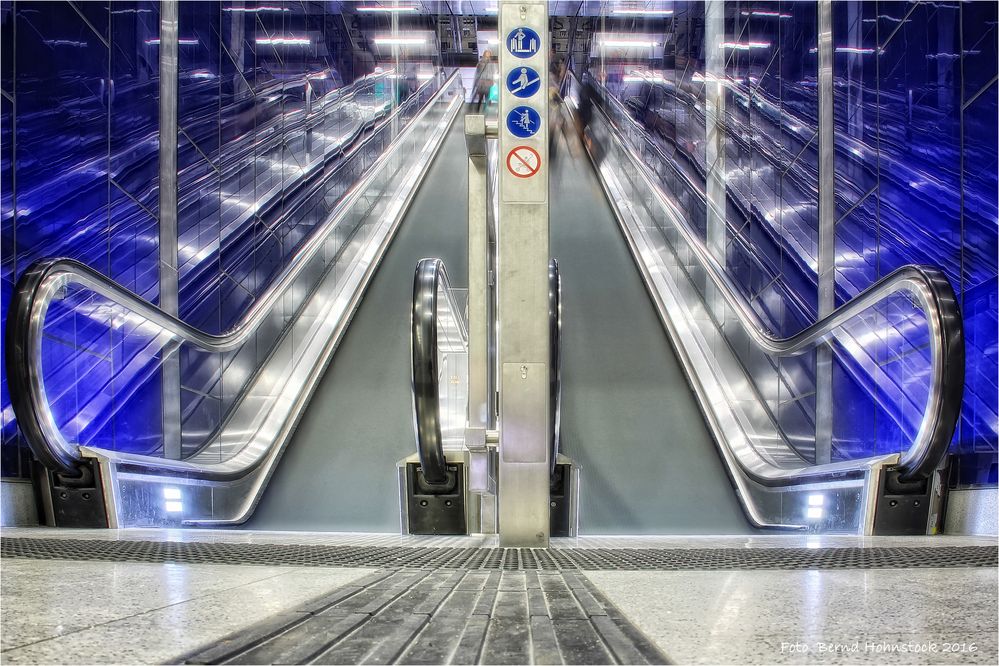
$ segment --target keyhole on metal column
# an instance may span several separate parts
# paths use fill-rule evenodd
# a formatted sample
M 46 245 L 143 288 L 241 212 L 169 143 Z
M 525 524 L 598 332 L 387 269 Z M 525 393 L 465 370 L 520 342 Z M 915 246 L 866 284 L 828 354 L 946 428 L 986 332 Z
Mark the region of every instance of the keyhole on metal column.
M 528 368 L 526 365 L 522 365 L 520 368 L 521 378 L 527 380 Z

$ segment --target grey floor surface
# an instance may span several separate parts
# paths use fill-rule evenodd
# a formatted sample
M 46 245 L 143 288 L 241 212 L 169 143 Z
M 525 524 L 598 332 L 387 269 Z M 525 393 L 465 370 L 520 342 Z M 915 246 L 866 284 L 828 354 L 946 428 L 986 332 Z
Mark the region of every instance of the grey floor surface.
M 997 580 L 995 566 L 782 570 L 620 570 L 552 571 L 403 569 L 392 579 L 372 575 L 373 567 L 272 566 L 200 563 L 30 559 L 5 556 L 0 569 L 0 663 L 172 663 L 207 649 L 238 652 L 237 662 L 302 661 L 322 652 L 324 661 L 363 662 L 359 649 L 374 662 L 474 662 L 476 657 L 461 652 L 462 644 L 477 646 L 482 661 L 521 663 L 643 661 L 659 660 L 649 647 L 676 663 L 731 664 L 906 664 L 997 663 Z M 681 545 L 711 556 L 721 546 L 781 558 L 785 548 L 851 546 L 896 551 L 996 547 L 996 537 L 859 537 L 767 535 L 747 537 L 597 538 L 580 540 L 579 547 L 612 547 L 631 555 L 653 546 Z M 263 548 L 322 545 L 363 549 L 374 544 L 429 545 L 429 540 L 382 535 L 194 530 L 72 530 L 49 528 L 0 529 L 3 542 L 35 538 L 95 540 L 95 545 L 136 540 L 199 542 L 211 547 L 231 542 Z M 437 538 L 438 547 L 488 547 L 488 540 Z M 261 626 L 278 627 L 275 640 L 260 644 Z M 329 634 L 357 625 L 357 629 L 339 641 Z M 302 559 L 315 549 L 298 548 Z
M 713 443 L 587 158 L 570 153 L 563 143 L 551 176 L 551 252 L 560 262 L 563 284 L 563 451 L 582 465 L 580 529 L 583 534 L 744 534 L 749 530 Z M 443 257 L 455 287 L 467 285 L 466 164 L 461 122 L 456 122 L 382 263 L 248 527 L 253 529 L 390 531 L 398 529 L 398 495 L 395 462 L 414 451 L 410 387 L 409 312 L 414 268 L 421 257 Z

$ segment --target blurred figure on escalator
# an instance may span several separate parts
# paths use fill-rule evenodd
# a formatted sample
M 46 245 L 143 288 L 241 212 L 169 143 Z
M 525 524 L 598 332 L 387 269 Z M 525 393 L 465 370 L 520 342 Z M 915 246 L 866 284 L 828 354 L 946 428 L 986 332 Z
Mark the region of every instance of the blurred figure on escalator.
M 581 146 L 588 151 L 595 164 L 599 166 L 603 156 L 602 146 L 596 140 L 590 128 L 595 106 L 599 101 L 597 88 L 590 74 L 586 74 L 583 78 L 579 94 L 579 102 L 575 117 L 576 121 L 575 128 Z
M 496 76 L 496 64 L 491 51 L 487 49 L 482 55 L 477 65 L 473 87 L 473 95 L 471 101 L 477 111 L 482 109 L 483 103 L 488 104 L 490 97 L 490 92 L 494 84 Z

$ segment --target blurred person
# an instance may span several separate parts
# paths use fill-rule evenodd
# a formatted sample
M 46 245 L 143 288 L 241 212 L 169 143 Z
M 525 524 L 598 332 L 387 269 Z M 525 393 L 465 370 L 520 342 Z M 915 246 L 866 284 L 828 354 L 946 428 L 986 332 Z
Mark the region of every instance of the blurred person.
M 554 72 L 550 78 L 548 87 L 549 105 L 549 160 L 552 165 L 555 164 L 558 151 L 559 140 L 564 131 L 565 124 L 562 103 L 562 97 L 559 91 L 559 85 L 560 79 Z
M 496 76 L 496 67 L 491 50 L 486 49 L 484 52 L 477 65 L 473 87 L 473 96 L 471 102 L 475 107 L 477 111 L 481 110 L 483 103 L 489 104 L 491 89 L 494 84 Z

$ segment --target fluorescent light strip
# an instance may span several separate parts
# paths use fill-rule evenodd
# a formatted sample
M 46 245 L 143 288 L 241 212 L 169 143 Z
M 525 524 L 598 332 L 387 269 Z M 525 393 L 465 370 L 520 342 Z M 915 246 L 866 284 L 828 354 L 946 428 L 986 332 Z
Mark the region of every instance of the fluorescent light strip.
M 605 47 L 616 48 L 651 48 L 655 46 L 656 42 L 629 40 L 601 40 L 601 45 Z
M 378 45 L 422 45 L 426 43 L 426 39 L 413 37 L 409 38 L 402 38 L 382 37 L 382 38 L 373 38 L 374 43 Z
M 620 15 L 629 15 L 652 16 L 671 16 L 675 12 L 672 10 L 662 10 L 640 9 L 614 9 L 611 14 Z
M 276 13 L 281 12 L 289 12 L 290 8 L 271 6 L 260 6 L 253 8 L 237 7 L 223 8 L 223 11 L 237 13 L 263 13 L 272 12 Z
M 758 10 L 752 10 L 750 11 L 744 10 L 740 12 L 742 16 L 764 17 L 771 18 L 778 18 L 785 19 L 792 18 L 793 15 L 781 13 L 776 11 Z
M 413 12 L 418 10 L 418 8 L 414 6 L 390 6 L 386 7 L 380 6 L 364 6 L 355 8 L 357 12 L 368 12 L 372 13 L 379 12 Z
M 181 38 L 177 40 L 179 45 L 196 45 L 200 43 L 197 39 L 185 38 Z M 159 38 L 154 38 L 152 39 L 147 39 L 144 43 L 148 45 L 159 45 L 161 41 Z
M 767 42 L 724 42 L 720 44 L 719 48 L 729 48 L 739 50 L 762 49 L 767 49 L 771 47 L 771 43 Z
M 257 38 L 255 42 L 259 45 L 292 46 L 307 46 L 311 45 L 311 39 L 299 37 L 275 37 L 273 38 Z

